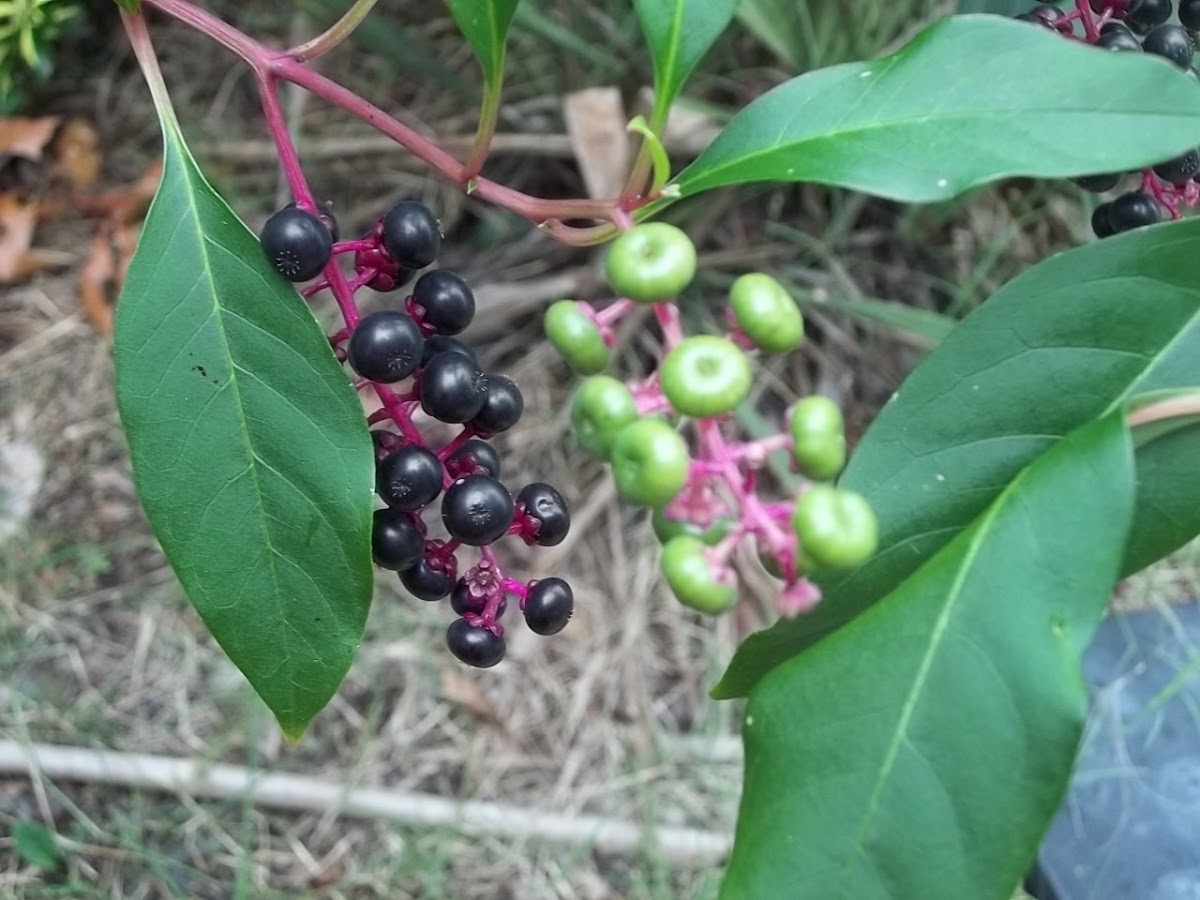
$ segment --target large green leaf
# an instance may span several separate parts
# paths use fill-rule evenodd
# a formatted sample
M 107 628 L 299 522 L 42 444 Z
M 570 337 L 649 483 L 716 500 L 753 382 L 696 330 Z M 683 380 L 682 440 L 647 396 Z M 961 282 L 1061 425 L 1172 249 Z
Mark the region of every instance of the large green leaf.
M 116 392 L 140 497 L 162 547 L 191 601 L 215 638 L 274 713 L 288 737 L 298 739 L 341 682 L 356 653 L 370 604 L 373 577 L 370 551 L 373 457 L 361 407 L 314 316 L 299 295 L 269 267 L 254 236 L 205 181 L 168 110 L 164 115 L 165 171 L 118 306 L 115 339 Z
M 478 59 L 488 86 L 493 87 L 500 82 L 503 73 L 507 32 L 520 0 L 445 0 L 458 26 L 471 45 Z
M 634 6 L 651 52 L 655 75 L 655 108 L 653 118 L 654 127 L 659 129 L 682 86 L 700 60 L 728 25 L 738 4 L 738 0 L 634 0 Z
M 848 64 L 803 74 L 765 94 L 738 114 L 705 152 L 675 179 L 682 197 L 725 185 L 762 181 L 809 181 L 842 186 L 898 200 L 924 202 L 950 198 L 972 187 L 1013 175 L 1056 177 L 1138 168 L 1170 157 L 1200 142 L 1200 92 L 1193 81 L 1165 61 L 1140 54 L 1110 53 L 1059 37 L 1046 29 L 993 16 L 965 16 L 940 20 L 895 54 L 873 62 Z
M 977 516 L 1023 467 L 1064 435 L 1146 393 L 1200 386 L 1200 285 L 1193 272 L 1200 249 L 1200 221 L 1192 220 L 1141 230 L 1062 253 L 1018 277 L 967 318 L 910 375 L 859 443 L 840 484 L 866 494 L 880 518 L 882 552 L 844 580 L 824 584 L 826 599 L 811 615 L 784 620 L 744 641 L 713 694 L 724 697 L 741 696 L 767 671 L 839 628 L 892 589 Z M 1138 449 L 1138 510 L 1134 534 L 1122 571 L 1131 573 L 1170 552 L 1200 532 L 1200 484 L 1193 461 L 1200 452 L 1200 428 L 1191 428 Z
M 819 646 L 773 671 L 752 692 L 745 716 L 745 781 L 736 840 L 722 895 L 729 898 L 787 897 L 793 900 L 894 900 L 898 898 L 961 898 L 1006 900 L 1030 864 L 1040 839 L 1065 790 L 1086 712 L 1086 690 L 1079 673 L 1082 653 L 1107 604 L 1131 519 L 1134 476 L 1129 435 L 1118 412 L 1059 442 L 1017 478 L 982 516 L 877 606 Z

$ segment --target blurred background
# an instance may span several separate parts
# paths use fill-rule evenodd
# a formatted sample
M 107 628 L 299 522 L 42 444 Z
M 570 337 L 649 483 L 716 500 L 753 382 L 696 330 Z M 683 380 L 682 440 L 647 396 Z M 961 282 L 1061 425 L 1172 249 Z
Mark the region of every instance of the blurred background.
M 363 648 L 344 686 L 298 748 L 284 744 L 270 716 L 207 635 L 164 562 L 137 503 L 113 401 L 109 333 L 112 299 L 155 180 L 160 138 L 150 101 L 110 0 L 10 0 L 0 6 L 0 223 L 0 740 L 146 753 L 237 766 L 243 774 L 298 773 L 337 787 L 368 787 L 504 805 L 494 824 L 477 828 L 333 816 L 321 794 L 289 813 L 249 803 L 243 791 L 209 799 L 0 771 L 0 897 L 52 898 L 710 898 L 716 895 L 721 847 L 732 835 L 741 775 L 738 703 L 713 703 L 706 695 L 740 638 L 771 621 L 772 581 L 752 571 L 748 595 L 734 614 L 714 621 L 684 611 L 658 583 L 656 542 L 644 515 L 620 506 L 603 470 L 573 445 L 564 411 L 574 379 L 541 338 L 540 311 L 561 296 L 604 300 L 599 251 L 559 247 L 512 215 L 468 200 L 356 121 L 297 92 L 284 103 L 314 190 L 333 203 L 344 235 L 363 233 L 396 198 L 421 197 L 440 215 L 447 237 L 441 265 L 461 271 L 479 290 L 481 311 L 471 333 L 488 368 L 511 373 L 528 398 L 524 425 L 500 439 L 508 481 L 543 479 L 561 486 L 575 509 L 573 536 L 560 548 L 506 557 L 527 576 L 561 574 L 576 587 L 576 619 L 554 640 L 514 629 L 506 663 L 492 671 L 465 670 L 444 651 L 445 609 L 406 598 L 396 580 L 382 573 Z M 788 403 L 816 391 L 840 401 L 855 439 L 922 354 L 1010 277 L 1058 250 L 1089 240 L 1090 199 L 1070 185 L 1014 181 L 938 206 L 908 207 L 820 187 L 762 186 L 716 192 L 667 212 L 702 248 L 702 272 L 688 294 L 689 328 L 714 322 L 729 281 L 747 270 L 769 270 L 790 285 L 807 313 L 810 339 L 798 354 L 767 364 L 740 424 L 754 435 L 774 432 Z M 522 0 L 511 34 L 505 101 L 490 177 L 538 196 L 574 197 L 612 181 L 610 143 L 643 103 L 652 74 L 628 0 Z M 736 110 L 772 86 L 811 68 L 884 54 L 957 5 L 929 0 L 743 1 L 737 19 L 690 83 L 669 144 L 681 167 Z M 460 154 L 473 133 L 480 85 L 474 59 L 440 4 L 385 0 L 350 42 L 316 65 Z M 151 30 L 187 138 L 209 178 L 254 230 L 288 198 L 259 114 L 251 74 L 201 36 L 155 15 Z M 661 840 L 616 853 L 523 831 L 552 813 L 703 832 L 717 850 L 688 856 Z M 347 4 L 330 0 L 260 4 L 212 0 L 203 5 L 270 44 L 298 44 L 331 23 Z M 1192 548 L 1120 588 L 1118 602 L 1131 607 L 1196 595 L 1196 553 Z M 651 357 L 635 327 L 623 333 L 617 369 L 636 375 Z M 1033 4 L 996 2 L 990 10 L 1011 14 Z

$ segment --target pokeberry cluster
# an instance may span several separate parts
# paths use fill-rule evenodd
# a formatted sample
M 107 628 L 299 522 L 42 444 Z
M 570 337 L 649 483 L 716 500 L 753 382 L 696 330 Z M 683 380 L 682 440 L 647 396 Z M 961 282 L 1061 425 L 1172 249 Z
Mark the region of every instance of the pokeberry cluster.
M 497 665 L 506 653 L 503 618 L 514 595 L 527 626 L 538 635 L 554 635 L 566 626 L 575 604 L 568 582 L 556 577 L 524 582 L 506 577 L 491 546 L 510 535 L 530 545 L 553 546 L 565 540 L 571 523 L 567 502 L 553 486 L 539 481 L 525 485 L 514 496 L 502 482 L 500 457 L 488 439 L 515 426 L 522 416 L 525 401 L 516 383 L 505 375 L 483 371 L 475 351 L 458 337 L 475 317 L 476 301 L 469 284 L 456 272 L 433 268 L 443 239 L 434 213 L 422 203 L 409 199 L 393 206 L 362 239 L 342 242 L 332 212 L 293 204 L 272 215 L 259 235 L 264 252 L 276 271 L 292 282 L 312 282 L 301 291 L 307 297 L 332 288 L 339 301 L 347 326 L 330 337 L 335 353 L 356 374 L 355 388 L 374 390 L 383 407 L 368 418 L 376 452 L 376 493 L 385 505 L 374 513 L 372 548 L 375 564 L 397 573 L 402 586 L 414 597 L 431 603 L 447 598 L 456 616 L 445 635 L 450 651 L 465 664 L 483 668 Z M 360 316 L 353 296 L 362 289 L 388 293 L 412 284 L 404 303 Z M 418 409 L 430 419 L 460 427 L 459 435 L 435 450 L 414 419 Z M 479 560 L 464 570 L 459 558 L 464 548 L 478 548 Z M 341 254 L 353 258 L 352 278 L 330 263 Z M 431 535 L 428 513 L 436 508 L 442 529 Z
M 1194 66 L 1197 36 L 1200 31 L 1200 0 L 1180 0 L 1177 5 L 1170 0 L 1078 0 L 1070 11 L 1048 1 L 1016 18 L 1045 26 L 1071 39 L 1080 40 L 1114 52 L 1142 52 L 1165 58 L 1197 80 L 1200 76 Z M 1200 200 L 1200 148 L 1193 148 L 1178 156 L 1137 173 L 1101 173 L 1073 179 L 1078 186 L 1095 194 L 1117 193 L 1093 209 L 1090 226 L 1097 237 L 1102 238 L 1161 221 L 1166 216 L 1180 219 L 1182 207 L 1194 207 Z M 1128 186 L 1127 175 L 1139 179 L 1133 189 L 1119 190 Z
M 804 341 L 804 322 L 798 305 L 780 283 L 764 273 L 746 273 L 733 282 L 726 311 L 728 334 L 685 335 L 676 299 L 692 282 L 698 262 L 695 247 L 684 232 L 666 223 L 633 226 L 614 242 L 605 261 L 608 281 L 618 298 L 604 306 L 562 299 L 547 310 L 544 323 L 548 338 L 572 368 L 586 377 L 574 395 L 571 411 L 576 437 L 584 450 L 610 464 L 618 492 L 630 502 L 650 508 L 653 530 L 662 544 L 661 571 L 674 595 L 686 606 L 714 615 L 728 611 L 738 600 L 739 547 L 750 546 L 767 571 L 782 582 L 778 605 L 783 616 L 809 611 L 820 598 L 819 588 L 806 577 L 817 570 L 853 567 L 875 553 L 878 523 L 862 495 L 830 485 L 846 463 L 846 445 L 842 413 L 833 401 L 821 396 L 805 397 L 789 411 L 784 432 L 749 440 L 742 435 L 733 412 L 751 398 L 754 361 L 759 355 L 789 353 Z M 653 309 L 663 346 L 650 376 L 626 382 L 602 373 L 611 363 L 616 323 L 644 303 Z M 761 476 L 772 453 L 788 452 L 793 468 L 809 478 L 794 496 L 776 500 L 759 496 L 768 481 Z

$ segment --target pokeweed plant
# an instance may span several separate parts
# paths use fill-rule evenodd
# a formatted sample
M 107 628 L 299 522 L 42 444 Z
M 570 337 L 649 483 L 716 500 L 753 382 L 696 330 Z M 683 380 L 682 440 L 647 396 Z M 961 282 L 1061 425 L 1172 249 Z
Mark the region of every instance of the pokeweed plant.
M 482 175 L 501 102 L 506 34 L 518 0 L 447 0 L 482 68 L 484 86 L 477 140 L 464 161 L 307 65 L 342 42 L 368 16 L 374 0 L 358 0 L 333 27 L 297 49 L 273 50 L 188 0 L 118 0 L 163 125 L 165 172 L 119 304 L 115 338 L 116 390 L 140 497 L 162 546 L 199 615 L 293 740 L 299 740 L 352 665 L 369 609 L 375 564 L 395 572 L 412 596 L 454 608 L 446 642 L 463 663 L 484 667 L 500 662 L 510 598 L 537 634 L 566 627 L 575 600 L 562 578 L 513 579 L 492 545 L 505 536 L 550 545 L 565 539 L 571 518 L 561 492 L 539 482 L 509 494 L 488 437 L 517 424 L 524 402 L 513 381 L 481 370 L 473 350 L 457 338 L 475 312 L 471 288 L 455 273 L 430 268 L 442 242 L 434 212 L 410 200 L 383 211 L 368 235 L 343 239 L 331 208 L 310 190 L 277 100 L 280 83 L 292 83 L 364 120 L 473 198 L 511 210 L 557 240 L 580 246 L 612 241 L 606 264 L 612 302 L 561 300 L 546 311 L 546 336 L 583 376 L 570 410 L 581 447 L 609 462 L 621 495 L 652 510 L 667 584 L 684 604 L 714 614 L 730 609 L 740 593 L 735 548 L 748 544 L 780 582 L 778 623 L 744 641 L 713 695 L 744 698 L 745 779 L 735 844 L 721 892 L 728 898 L 1009 897 L 1064 791 L 1086 708 L 1080 658 L 1117 579 L 1160 558 L 1200 533 L 1200 290 L 1195 273 L 1200 227 L 1195 222 L 1148 224 L 1197 200 L 1192 158 L 1200 139 L 1200 95 L 1181 45 L 1192 19 L 1164 35 L 1162 19 L 1122 0 L 1081 0 L 1069 11 L 1044 3 L 1021 23 L 983 15 L 938 20 L 889 57 L 804 73 L 748 104 L 693 163 L 673 174 L 659 135 L 690 73 L 733 18 L 736 0 L 633 0 L 653 63 L 656 102 L 650 117 L 629 123 L 642 142 L 624 190 L 614 199 L 550 200 L 527 195 Z M 752 181 L 816 182 L 912 203 L 939 201 L 1008 176 L 1081 179 L 1091 189 L 1110 189 L 1128 171 L 1144 172 L 1136 201 L 1116 199 L 1096 221 L 1105 241 L 1059 254 L 1014 280 L 963 322 L 907 379 L 848 458 L 840 410 L 825 397 L 803 398 L 769 438 L 741 435 L 734 412 L 748 401 L 760 355 L 793 352 L 804 340 L 803 318 L 784 288 L 764 273 L 744 272 L 731 287 L 724 334 L 686 334 L 678 302 L 697 268 L 696 250 L 682 230 L 648 219 L 680 199 Z M 187 148 L 152 49 L 146 18 L 166 15 L 203 33 L 251 68 L 294 203 L 272 216 L 257 239 L 209 185 Z M 656 372 L 631 383 L 607 375 L 616 323 L 640 305 L 651 308 L 662 350 Z M 805 481 L 782 496 L 763 473 L 768 457 L 786 450 Z M 305 300 L 328 291 L 344 321 L 325 336 Z M 361 316 L 356 295 L 405 289 L 393 307 Z M 458 425 L 457 436 L 437 444 L 433 420 Z M 378 411 L 364 417 L 360 394 L 373 395 Z

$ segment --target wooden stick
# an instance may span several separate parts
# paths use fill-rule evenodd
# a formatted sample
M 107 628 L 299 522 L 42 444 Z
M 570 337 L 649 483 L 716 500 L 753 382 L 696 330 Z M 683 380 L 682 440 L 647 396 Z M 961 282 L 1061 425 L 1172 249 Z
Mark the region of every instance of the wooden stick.
M 381 819 L 412 826 L 453 828 L 470 835 L 507 835 L 518 839 L 590 846 L 602 853 L 620 855 L 651 851 L 682 867 L 719 865 L 727 857 L 731 843 L 726 835 L 691 828 L 650 826 L 622 820 L 583 815 L 569 815 L 480 801 L 454 801 L 440 796 L 398 792 L 376 787 L 353 787 L 309 776 L 251 770 L 244 767 L 209 763 L 200 760 L 62 746 L 0 741 L 0 774 L 28 774 L 36 768 L 44 778 L 95 783 L 203 797 L 248 799 L 258 806 L 310 812 L 334 811 L 353 818 Z

